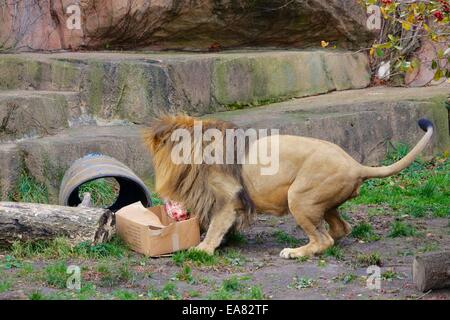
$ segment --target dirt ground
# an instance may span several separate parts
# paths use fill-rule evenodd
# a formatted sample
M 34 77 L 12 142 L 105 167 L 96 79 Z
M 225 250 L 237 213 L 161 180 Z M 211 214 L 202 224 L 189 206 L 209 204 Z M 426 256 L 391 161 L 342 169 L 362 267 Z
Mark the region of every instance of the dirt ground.
M 260 216 L 250 229 L 242 232 L 239 241 L 223 245 L 218 255 L 226 256 L 228 263 L 219 263 L 208 266 L 192 264 L 187 277 L 179 276 L 183 266 L 177 265 L 172 257 L 156 258 L 146 258 L 138 254 L 129 252 L 126 257 L 106 259 L 106 263 L 119 263 L 126 258 L 128 265 L 127 275 L 110 286 L 104 284 L 102 270 L 98 266 L 100 261 L 92 260 L 68 259 L 67 264 L 79 265 L 82 269 L 82 286 L 89 282 L 89 294 L 81 295 L 68 289 L 58 289 L 34 275 L 39 273 L 49 261 L 38 259 L 32 259 L 33 271 L 25 275 L 20 267 L 3 268 L 0 280 L 9 278 L 9 287 L 0 294 L 0 299 L 22 298 L 39 299 L 132 299 L 167 298 L 188 299 L 227 298 L 222 289 L 224 279 L 237 278 L 241 289 L 231 287 L 228 292 L 234 292 L 229 298 L 245 298 L 246 291 L 259 286 L 263 299 L 450 299 L 450 290 L 440 290 L 424 293 L 417 291 L 413 286 L 411 269 L 413 258 L 416 253 L 446 249 L 450 249 L 450 226 L 448 218 L 403 218 L 417 229 L 416 236 L 392 238 L 388 236 L 390 223 L 395 218 L 388 214 L 369 217 L 374 232 L 380 236 L 379 240 L 365 243 L 352 237 L 347 237 L 338 244 L 339 251 L 333 255 L 313 257 L 306 261 L 296 260 L 286 260 L 279 257 L 279 252 L 288 245 L 282 243 L 298 239 L 300 245 L 306 243 L 306 236 L 295 224 L 291 215 L 279 218 L 268 216 Z M 375 253 L 379 253 L 382 277 L 380 290 L 370 290 L 366 284 L 368 263 L 363 262 L 361 256 L 367 256 Z M 352 226 L 363 220 L 367 222 L 367 210 L 373 210 L 374 206 L 361 205 L 350 208 L 347 214 Z M 168 283 L 174 283 L 173 287 L 168 289 L 172 294 L 161 295 L 162 289 Z M 0 259 L 4 260 L 8 253 L 4 251 Z M 157 294 L 150 294 L 150 288 L 155 288 Z

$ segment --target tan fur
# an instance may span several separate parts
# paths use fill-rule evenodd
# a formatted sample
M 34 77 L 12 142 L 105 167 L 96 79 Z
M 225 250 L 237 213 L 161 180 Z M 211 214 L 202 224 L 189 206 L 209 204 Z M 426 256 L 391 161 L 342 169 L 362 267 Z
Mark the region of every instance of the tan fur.
M 408 166 L 425 147 L 431 138 L 433 131 L 431 127 L 412 151 L 404 158 L 391 166 L 374 168 L 361 165 L 335 144 L 317 139 L 285 135 L 279 136 L 279 171 L 274 175 L 261 175 L 261 164 L 226 165 L 173 165 L 170 155 L 173 144 L 170 140 L 170 133 L 177 128 L 192 128 L 194 119 L 186 116 L 167 116 L 152 124 L 146 134 L 145 140 L 152 153 L 156 180 L 156 190 L 160 195 L 183 203 L 194 212 L 198 214 L 203 224 L 209 226 L 205 239 L 199 244 L 198 248 L 212 254 L 228 230 L 240 220 L 249 220 L 253 211 L 253 204 L 257 212 L 282 215 L 290 212 L 309 238 L 309 244 L 298 248 L 284 248 L 280 254 L 283 258 L 292 258 L 320 253 L 333 245 L 335 241 L 349 234 L 352 228 L 341 218 L 336 208 L 347 200 L 356 196 L 363 181 L 375 177 L 385 177 L 396 173 Z M 221 129 L 234 128 L 234 125 L 224 122 L 203 120 L 204 129 L 213 127 Z M 251 152 L 261 146 L 271 146 L 270 140 L 274 138 L 269 136 L 258 140 L 252 144 L 246 152 Z M 329 230 L 325 226 L 325 222 L 329 225 Z

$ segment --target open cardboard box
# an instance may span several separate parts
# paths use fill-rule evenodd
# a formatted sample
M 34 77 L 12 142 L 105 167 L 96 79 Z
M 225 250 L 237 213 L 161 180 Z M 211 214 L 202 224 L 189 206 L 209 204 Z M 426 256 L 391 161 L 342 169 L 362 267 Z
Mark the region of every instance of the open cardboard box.
M 168 216 L 163 206 L 158 206 L 146 208 L 139 202 L 126 206 L 116 212 L 116 226 L 118 235 L 129 245 L 131 249 L 142 254 L 153 257 L 171 253 L 189 248 L 197 245 L 200 241 L 200 231 L 198 218 L 194 217 L 181 221 L 176 221 Z

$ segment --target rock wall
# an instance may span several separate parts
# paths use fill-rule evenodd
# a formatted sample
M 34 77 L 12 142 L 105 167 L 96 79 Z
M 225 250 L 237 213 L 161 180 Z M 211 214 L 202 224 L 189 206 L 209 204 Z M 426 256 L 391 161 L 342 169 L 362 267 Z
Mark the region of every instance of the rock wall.
M 27 50 L 90 49 L 172 49 L 195 50 L 218 50 L 222 48 L 263 47 L 293 47 L 302 48 L 318 46 L 321 40 L 330 41 L 343 48 L 363 48 L 374 35 L 366 29 L 366 12 L 357 0 L 168 0 L 57 0 L 7 0 L 0 2 L 0 47 Z

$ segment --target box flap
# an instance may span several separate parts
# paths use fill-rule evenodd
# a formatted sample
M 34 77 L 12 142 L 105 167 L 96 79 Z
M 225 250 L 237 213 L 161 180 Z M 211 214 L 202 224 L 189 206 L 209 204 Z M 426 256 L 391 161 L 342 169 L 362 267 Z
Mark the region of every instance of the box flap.
M 144 207 L 141 202 L 137 202 L 124 207 L 117 211 L 116 216 L 119 216 L 124 219 L 130 221 L 137 223 L 143 226 L 156 228 L 159 229 L 165 228 L 166 226 L 162 224 L 158 216 L 153 212 Z

